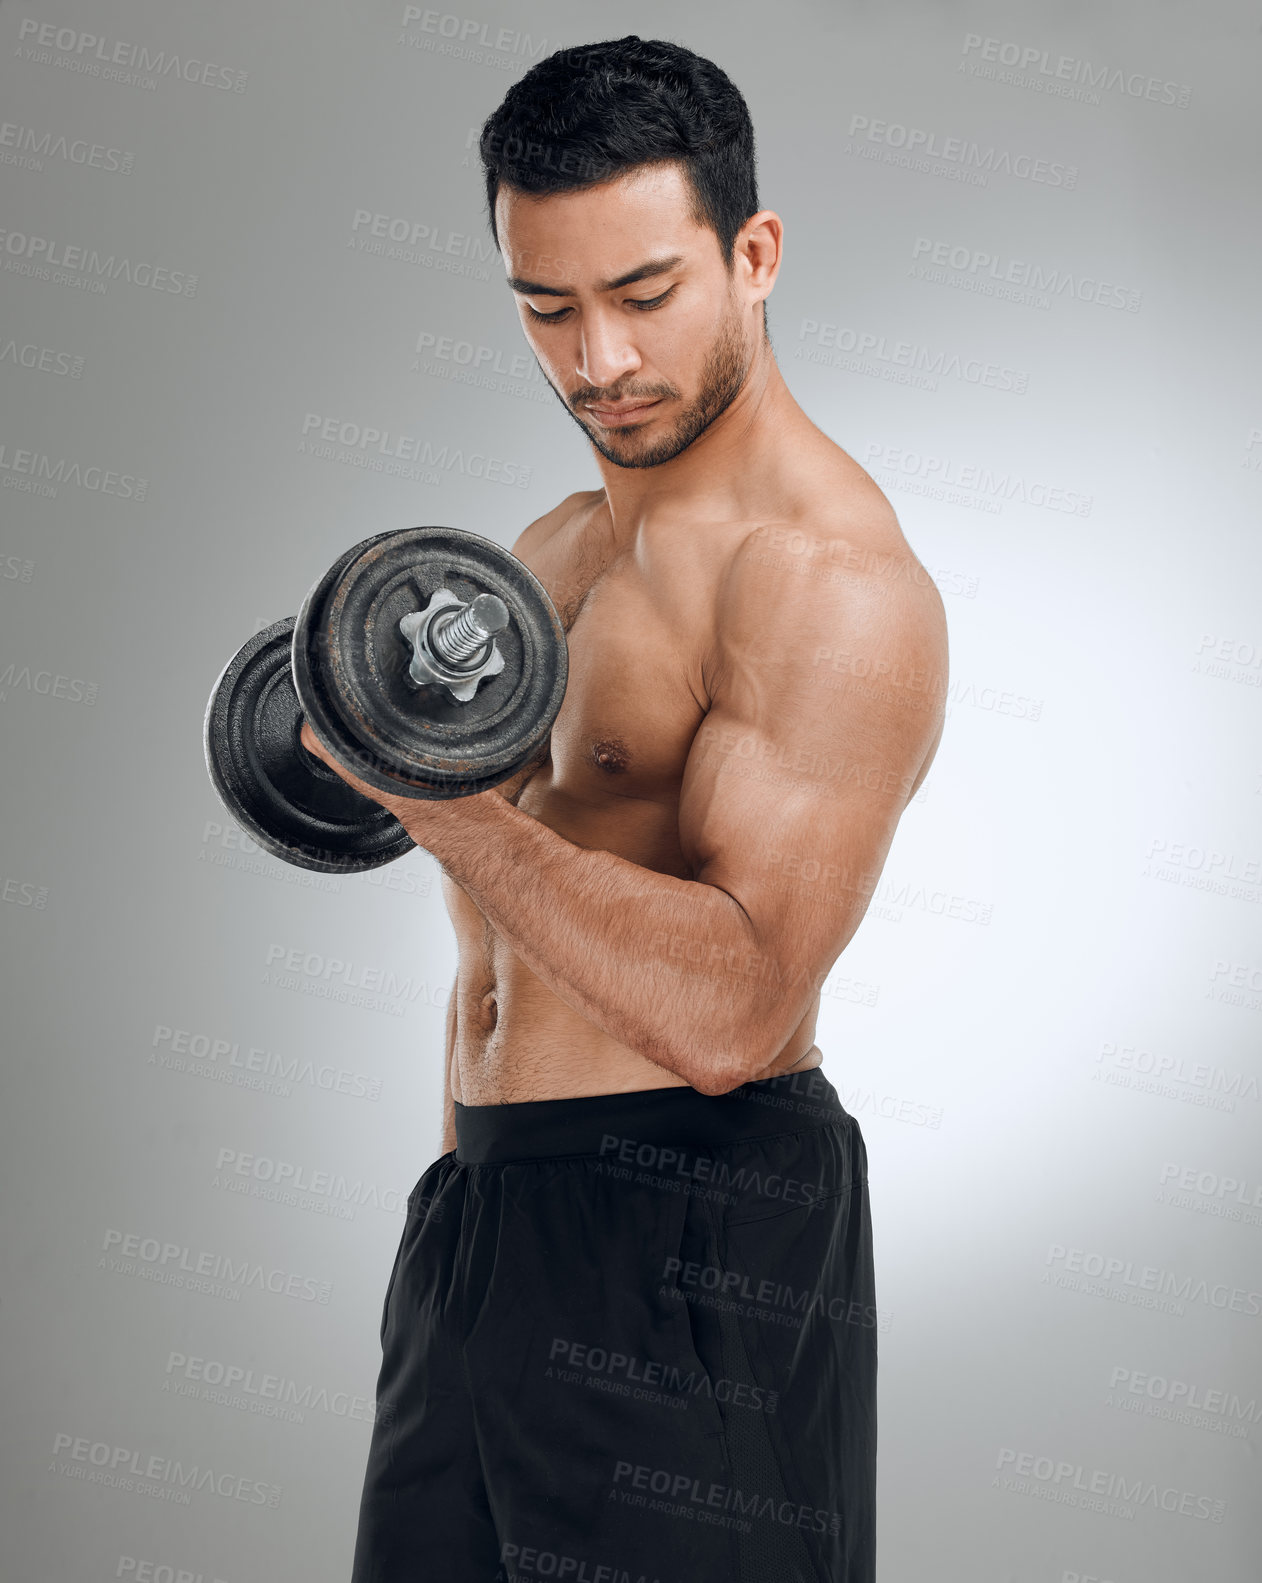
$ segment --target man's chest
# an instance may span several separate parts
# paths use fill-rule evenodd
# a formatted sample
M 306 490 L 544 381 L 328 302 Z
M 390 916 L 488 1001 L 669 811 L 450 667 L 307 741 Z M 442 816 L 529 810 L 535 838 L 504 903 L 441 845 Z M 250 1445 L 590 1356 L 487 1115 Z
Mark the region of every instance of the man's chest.
M 700 693 L 700 656 L 704 651 L 703 610 L 694 599 L 687 605 L 628 556 L 606 561 L 588 557 L 578 562 L 540 556 L 533 568 L 556 605 L 567 634 L 569 677 L 565 699 L 551 736 L 552 787 L 587 802 L 607 797 L 675 800 L 690 746 L 705 712 Z

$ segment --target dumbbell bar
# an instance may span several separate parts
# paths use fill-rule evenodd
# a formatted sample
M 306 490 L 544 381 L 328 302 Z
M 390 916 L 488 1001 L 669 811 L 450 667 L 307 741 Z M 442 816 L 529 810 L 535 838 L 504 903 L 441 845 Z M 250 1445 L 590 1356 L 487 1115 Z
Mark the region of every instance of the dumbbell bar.
M 276 623 L 247 641 L 219 675 L 210 695 L 202 729 L 208 771 L 224 806 L 261 846 L 287 862 L 324 872 L 359 872 L 389 863 L 414 846 L 399 822 L 378 804 L 356 792 L 300 745 L 299 733 L 304 716 L 325 748 L 367 784 L 399 796 L 441 800 L 474 794 L 507 780 L 543 747 L 564 697 L 568 669 L 564 629 L 543 587 L 521 561 L 489 539 L 450 528 L 422 527 L 373 536 L 348 550 L 310 590 L 297 616 Z

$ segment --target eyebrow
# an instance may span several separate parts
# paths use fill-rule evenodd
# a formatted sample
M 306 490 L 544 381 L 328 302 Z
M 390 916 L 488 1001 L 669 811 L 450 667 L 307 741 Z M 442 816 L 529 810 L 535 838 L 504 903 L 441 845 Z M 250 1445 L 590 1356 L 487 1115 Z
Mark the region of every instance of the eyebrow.
M 612 291 L 639 281 L 666 273 L 677 268 L 684 262 L 683 255 L 673 255 L 648 261 L 612 280 L 599 283 L 596 289 L 600 292 Z M 538 295 L 550 297 L 561 297 L 578 295 L 574 288 L 552 286 L 523 279 L 519 277 L 508 277 L 508 284 L 513 291 L 525 295 Z

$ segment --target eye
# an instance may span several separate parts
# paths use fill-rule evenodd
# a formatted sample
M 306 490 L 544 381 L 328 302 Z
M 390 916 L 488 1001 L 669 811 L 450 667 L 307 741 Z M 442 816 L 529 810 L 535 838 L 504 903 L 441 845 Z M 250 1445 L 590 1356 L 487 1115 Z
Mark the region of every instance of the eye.
M 662 306 L 673 294 L 676 287 L 671 287 L 665 292 L 655 298 L 647 299 L 627 299 L 627 304 L 641 311 L 650 311 Z
M 567 308 L 561 309 L 551 313 L 541 313 L 528 303 L 524 305 L 528 314 L 532 321 L 540 323 L 555 323 L 561 321 L 571 310 Z

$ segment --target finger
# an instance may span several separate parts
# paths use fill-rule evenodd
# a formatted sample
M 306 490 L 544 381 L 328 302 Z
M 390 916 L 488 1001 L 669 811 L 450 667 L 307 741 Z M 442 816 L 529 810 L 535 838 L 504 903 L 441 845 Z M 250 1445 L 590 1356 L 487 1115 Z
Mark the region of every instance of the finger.
M 303 720 L 300 731 L 300 740 L 303 747 L 310 753 L 344 776 L 346 773 L 332 757 L 324 746 L 316 736 L 309 723 Z
M 363 795 L 384 806 L 389 799 L 389 795 L 365 783 L 335 758 L 317 737 L 308 722 L 304 720 L 300 732 L 300 740 L 303 747 L 315 757 L 319 759 L 348 784 Z
M 416 814 L 416 805 L 411 798 L 403 798 L 368 784 L 335 758 L 311 728 L 309 720 L 304 720 L 298 739 L 307 750 L 361 795 L 382 806 L 389 814 L 393 814 L 405 828 L 409 828 L 409 817 Z

